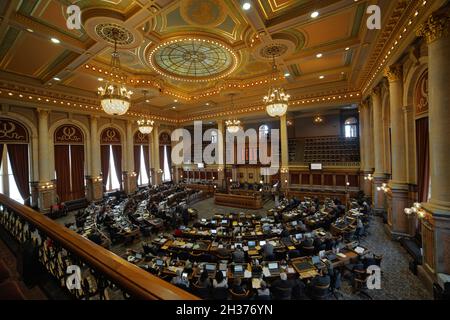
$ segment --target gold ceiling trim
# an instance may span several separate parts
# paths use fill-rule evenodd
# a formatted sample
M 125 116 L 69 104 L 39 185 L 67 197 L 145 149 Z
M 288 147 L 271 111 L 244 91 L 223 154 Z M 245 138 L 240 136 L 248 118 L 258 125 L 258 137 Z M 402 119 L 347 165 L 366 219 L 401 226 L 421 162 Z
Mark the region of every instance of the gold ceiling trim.
M 401 2 L 396 7 L 379 39 L 370 59 L 369 59 L 363 76 L 361 82 L 361 92 L 365 95 L 371 87 L 372 84 L 379 74 L 383 73 L 389 58 L 399 49 L 401 42 L 406 38 L 407 30 L 414 32 L 411 28 L 413 22 L 417 22 L 417 17 L 429 6 L 430 1 L 417 1 L 416 3 L 412 2 L 411 3 Z M 398 27 L 396 21 L 402 18 L 397 15 L 401 15 L 405 12 L 407 12 L 402 26 Z M 395 29 L 398 32 L 394 35 Z

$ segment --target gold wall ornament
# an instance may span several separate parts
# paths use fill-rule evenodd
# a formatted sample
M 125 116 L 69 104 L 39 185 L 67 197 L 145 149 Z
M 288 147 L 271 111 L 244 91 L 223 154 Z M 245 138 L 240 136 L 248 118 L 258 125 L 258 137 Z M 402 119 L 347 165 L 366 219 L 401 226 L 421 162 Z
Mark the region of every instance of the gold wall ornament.
M 62 125 L 55 130 L 54 137 L 54 143 L 57 144 L 83 144 L 84 142 L 84 137 L 82 132 L 77 126 L 71 125 Z
M 444 36 L 448 36 L 450 24 L 449 26 L 450 17 L 446 14 L 440 14 L 434 15 L 434 14 L 429 17 L 427 21 L 420 25 L 416 30 L 416 35 L 420 37 L 424 37 L 429 45 L 430 44 Z
M 29 143 L 28 133 L 27 129 L 20 123 L 14 120 L 6 118 L 0 118 L 0 143 Z
M 392 66 L 386 67 L 385 71 L 385 75 L 387 78 L 389 82 L 394 82 L 403 80 L 402 79 L 403 69 L 402 65 L 394 65 Z
M 102 131 L 101 136 L 101 144 L 121 144 L 121 137 L 120 132 L 115 128 L 113 128 L 109 127 L 111 128 L 106 128 Z

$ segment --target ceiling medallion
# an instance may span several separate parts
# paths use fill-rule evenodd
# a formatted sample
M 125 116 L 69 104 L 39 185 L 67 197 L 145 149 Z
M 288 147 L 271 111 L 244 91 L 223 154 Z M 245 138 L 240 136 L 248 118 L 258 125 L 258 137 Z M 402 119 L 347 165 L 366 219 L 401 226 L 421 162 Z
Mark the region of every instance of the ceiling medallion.
M 233 72 L 236 68 L 238 59 L 237 54 L 233 51 L 231 47 L 222 42 L 208 38 L 192 37 L 183 37 L 168 40 L 160 44 L 151 50 L 148 58 L 150 64 L 154 70 L 163 76 L 173 79 L 182 81 L 199 82 L 218 80 L 227 76 Z
M 106 41 L 112 44 L 116 43 L 121 46 L 128 45 L 134 42 L 134 38 L 133 34 L 123 27 L 117 24 L 111 23 L 104 23 L 96 25 L 95 30 L 96 34 L 101 38 Z
M 273 44 L 267 45 L 260 49 L 260 55 L 266 58 L 279 57 L 283 55 L 287 52 L 288 48 L 285 44 L 277 43 Z

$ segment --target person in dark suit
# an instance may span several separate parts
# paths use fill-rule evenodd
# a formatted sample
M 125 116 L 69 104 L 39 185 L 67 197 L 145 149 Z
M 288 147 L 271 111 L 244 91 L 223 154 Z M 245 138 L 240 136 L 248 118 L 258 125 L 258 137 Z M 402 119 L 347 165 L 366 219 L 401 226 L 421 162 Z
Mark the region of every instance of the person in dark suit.
M 240 245 L 238 245 L 237 247 L 236 245 L 236 250 L 232 253 L 233 262 L 238 263 L 244 263 L 245 261 L 245 254 Z
M 241 278 L 234 278 L 233 283 L 231 288 L 234 293 L 238 294 L 242 294 L 246 293 L 246 290 L 245 285 L 242 284 L 242 282 Z
M 294 287 L 294 283 L 290 280 L 287 279 L 287 274 L 283 272 L 281 273 L 280 274 L 280 278 L 274 281 L 271 286 L 271 291 L 276 298 L 280 299 L 287 300 L 291 299 L 292 293 L 292 288 Z
M 311 286 L 319 286 L 324 287 L 330 285 L 331 281 L 331 279 L 329 275 L 328 276 L 328 271 L 327 269 L 323 269 L 319 275 L 314 278 L 311 282 Z

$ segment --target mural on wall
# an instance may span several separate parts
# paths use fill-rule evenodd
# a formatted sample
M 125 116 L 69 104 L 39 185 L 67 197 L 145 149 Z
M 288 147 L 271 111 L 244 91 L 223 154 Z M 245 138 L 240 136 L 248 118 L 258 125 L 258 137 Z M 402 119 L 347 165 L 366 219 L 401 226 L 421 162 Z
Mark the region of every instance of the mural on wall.
M 22 124 L 14 120 L 6 118 L 0 118 L 0 143 L 28 143 L 29 141 L 28 131 L 26 129 Z
M 57 144 L 83 144 L 84 142 L 84 136 L 81 130 L 77 126 L 73 125 L 62 125 L 55 130 L 54 137 L 54 143 Z
M 101 144 L 120 144 L 121 142 L 121 136 L 119 131 L 115 128 L 110 127 L 104 129 L 101 134 L 101 140 L 100 138 Z
M 416 87 L 414 96 L 415 108 L 416 115 L 420 115 L 428 112 L 429 105 L 428 102 L 428 70 L 426 70 L 420 77 L 419 79 Z

